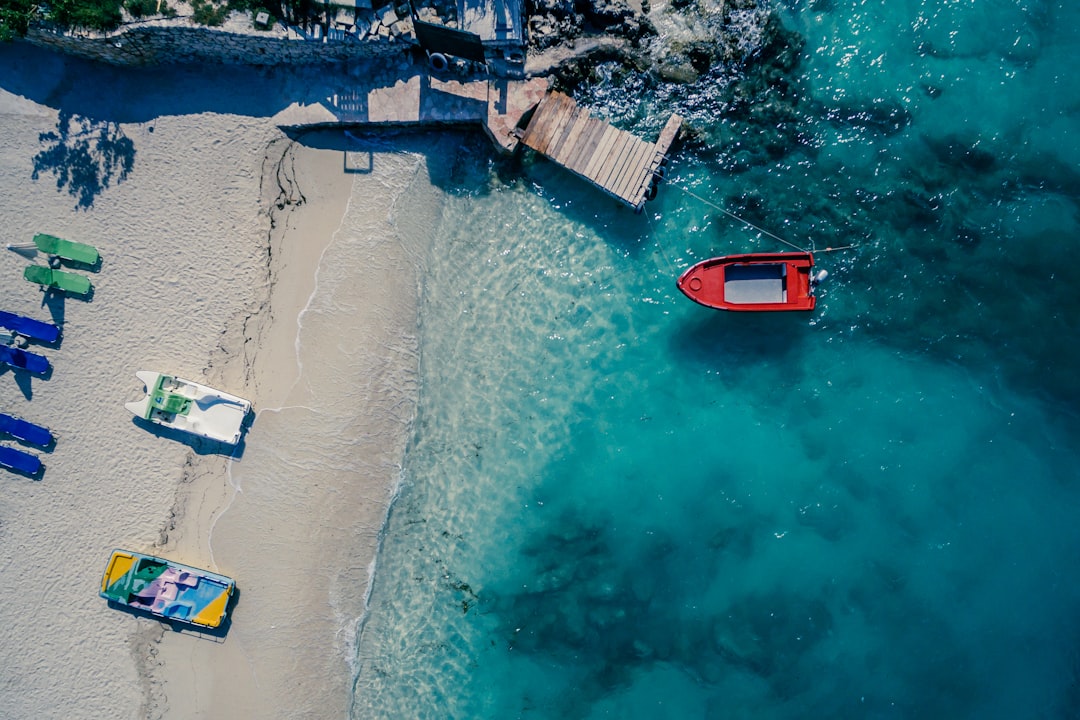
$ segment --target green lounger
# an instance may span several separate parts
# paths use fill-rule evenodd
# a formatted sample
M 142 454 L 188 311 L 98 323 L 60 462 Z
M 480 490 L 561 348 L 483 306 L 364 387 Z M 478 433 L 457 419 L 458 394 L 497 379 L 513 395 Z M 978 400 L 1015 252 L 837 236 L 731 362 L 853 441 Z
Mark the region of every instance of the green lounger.
M 44 266 L 30 265 L 24 271 L 24 278 L 29 281 L 47 287 L 55 288 L 76 294 L 85 295 L 91 291 L 91 281 L 83 276 L 74 273 L 58 270 L 54 270 Z
M 95 265 L 99 259 L 99 253 L 95 247 L 81 243 L 66 240 L 45 234 L 36 234 L 33 239 L 35 246 L 44 253 L 87 265 Z

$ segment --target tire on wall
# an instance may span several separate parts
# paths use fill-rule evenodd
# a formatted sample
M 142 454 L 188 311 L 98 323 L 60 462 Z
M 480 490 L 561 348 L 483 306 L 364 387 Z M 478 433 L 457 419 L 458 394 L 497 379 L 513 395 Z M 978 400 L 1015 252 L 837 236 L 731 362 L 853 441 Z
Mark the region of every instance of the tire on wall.
M 437 72 L 445 71 L 449 66 L 449 62 L 446 56 L 441 53 L 430 53 L 428 57 L 429 64 L 432 69 Z

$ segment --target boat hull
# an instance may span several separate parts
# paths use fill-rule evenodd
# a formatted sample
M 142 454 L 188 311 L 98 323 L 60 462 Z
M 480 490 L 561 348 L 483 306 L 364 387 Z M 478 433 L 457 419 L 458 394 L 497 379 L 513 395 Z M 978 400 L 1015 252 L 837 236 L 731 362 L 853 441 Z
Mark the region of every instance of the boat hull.
M 750 312 L 809 311 L 815 308 L 816 299 L 812 293 L 811 270 L 814 263 L 812 253 L 761 253 L 733 255 L 709 259 L 692 266 L 678 279 L 677 286 L 688 298 L 704 306 L 716 309 Z
M 126 408 L 139 418 L 188 433 L 229 444 L 237 444 L 240 440 L 244 421 L 251 408 L 249 401 L 192 381 L 152 371 L 140 371 L 135 374 L 145 385 L 146 396 L 141 400 L 125 404 Z
M 219 628 L 226 619 L 229 609 L 228 605 L 235 591 L 235 581 L 228 577 L 149 555 L 117 549 L 113 551 L 103 576 L 99 595 L 107 600 L 166 619 L 207 628 Z

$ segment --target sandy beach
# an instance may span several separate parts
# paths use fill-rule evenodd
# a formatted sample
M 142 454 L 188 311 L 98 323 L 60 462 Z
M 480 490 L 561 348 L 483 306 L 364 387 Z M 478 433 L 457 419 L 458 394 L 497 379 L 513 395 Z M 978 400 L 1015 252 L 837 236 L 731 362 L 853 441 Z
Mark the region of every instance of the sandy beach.
M 438 139 L 368 147 L 338 133 L 288 139 L 271 121 L 271 113 L 194 112 L 200 100 L 189 95 L 171 115 L 151 77 L 124 80 L 123 109 L 105 117 L 81 116 L 71 99 L 74 70 L 56 57 L 31 71 L 43 87 L 30 97 L 0 84 L 0 143 L 7 243 L 24 245 L 39 231 L 96 245 L 103 257 L 90 301 L 46 296 L 20 276 L 26 264 L 46 262 L 30 250 L 0 254 L 0 308 L 63 325 L 60 345 L 37 349 L 53 363 L 50 377 L 0 372 L 2 410 L 50 427 L 58 438 L 53 451 L 40 453 L 45 469 L 38 480 L 5 473 L 0 488 L 0 552 L 3 556 L 0 704 L 6 717 L 344 717 L 348 711 L 355 643 L 379 538 L 398 477 L 418 393 L 416 309 L 423 249 L 417 243 L 437 220 L 439 194 L 427 180 L 426 155 Z M 227 632 L 212 637 L 110 608 L 97 594 L 106 558 L 113 547 L 152 553 L 234 577 L 240 590 Z M 122 405 L 142 394 L 136 370 L 171 372 L 249 398 L 257 415 L 233 458 L 218 445 L 153 432 L 135 422 Z M 60 132 L 67 112 L 90 121 L 90 131 L 129 140 L 134 152 L 128 177 L 97 187 L 89 208 L 57 184 L 48 166 L 31 180 L 49 132 Z M 204 104 L 213 108 L 227 88 L 215 88 Z M 351 437 L 347 463 L 338 444 Z

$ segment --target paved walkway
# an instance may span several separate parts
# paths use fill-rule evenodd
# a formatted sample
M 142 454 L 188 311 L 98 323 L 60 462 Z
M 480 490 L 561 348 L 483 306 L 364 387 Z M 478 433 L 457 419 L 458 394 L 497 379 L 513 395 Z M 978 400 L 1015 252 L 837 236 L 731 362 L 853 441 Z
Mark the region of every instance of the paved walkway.
M 418 66 L 414 66 L 394 82 L 357 82 L 318 103 L 305 105 L 295 103 L 279 113 L 274 119 L 277 125 L 289 128 L 318 127 L 413 126 L 436 125 L 480 125 L 502 151 L 513 153 L 519 141 L 514 132 L 524 114 L 538 104 L 548 89 L 548 79 L 514 80 L 495 78 L 473 78 L 456 76 L 451 73 L 433 74 Z

